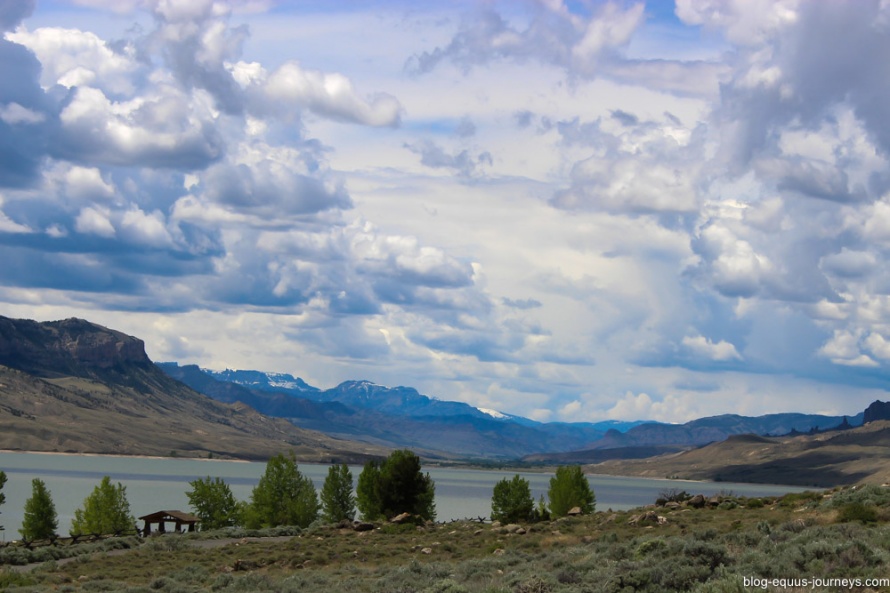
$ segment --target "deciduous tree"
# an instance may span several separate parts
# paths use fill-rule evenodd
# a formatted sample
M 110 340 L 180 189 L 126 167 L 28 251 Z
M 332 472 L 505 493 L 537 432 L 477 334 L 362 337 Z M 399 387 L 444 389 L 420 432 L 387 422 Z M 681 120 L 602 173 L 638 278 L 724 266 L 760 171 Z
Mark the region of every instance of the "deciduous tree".
M 353 493 L 353 475 L 346 464 L 330 466 L 321 492 L 322 514 L 326 522 L 335 523 L 344 519 L 353 520 L 356 510 L 356 499 Z
M 556 518 L 564 516 L 574 507 L 580 507 L 582 514 L 591 514 L 595 508 L 595 496 L 586 477 L 583 473 L 580 466 L 563 466 L 558 468 L 555 475 L 550 481 L 550 487 L 548 493 L 550 514 Z
M 516 474 L 511 480 L 505 478 L 501 480 L 494 486 L 491 507 L 491 516 L 492 520 L 510 523 L 522 521 L 527 521 L 532 518 L 534 511 L 534 500 L 531 494 L 529 481 Z
M 82 507 L 76 510 L 71 531 L 72 535 L 87 534 L 110 534 L 130 531 L 134 528 L 135 520 L 130 511 L 129 503 L 126 496 L 126 488 L 122 484 L 112 485 L 109 476 L 104 476 L 101 482 L 85 500 Z
M 191 507 L 194 513 L 200 520 L 201 530 L 208 530 L 234 526 L 239 524 L 239 506 L 228 484 L 220 478 L 213 478 L 209 477 L 205 479 L 200 478 L 189 483 L 192 489 L 186 492 Z
M 312 480 L 299 471 L 293 452 L 288 455 L 279 454 L 271 458 L 267 463 L 265 472 L 251 494 L 251 508 L 246 521 L 250 527 L 270 527 L 282 525 L 296 525 L 304 528 L 318 518 L 319 506 L 318 497 Z
M 22 539 L 30 541 L 55 537 L 58 526 L 58 521 L 55 506 L 44 482 L 36 477 L 32 482 L 32 495 L 25 503 L 23 520 L 20 532 Z

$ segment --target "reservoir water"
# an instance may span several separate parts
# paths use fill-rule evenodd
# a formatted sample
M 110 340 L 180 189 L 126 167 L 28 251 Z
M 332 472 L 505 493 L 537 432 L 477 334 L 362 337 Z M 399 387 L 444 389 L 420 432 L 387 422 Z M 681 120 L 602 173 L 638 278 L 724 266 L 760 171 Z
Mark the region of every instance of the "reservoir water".
M 228 483 L 237 499 L 246 501 L 265 469 L 265 463 L 208 460 L 24 453 L 0 453 L 0 470 L 6 471 L 8 480 L 3 490 L 7 501 L 0 508 L 0 524 L 6 528 L 0 534 L 1 541 L 18 540 L 25 501 L 30 497 L 32 478 L 42 478 L 51 493 L 58 514 L 60 535 L 67 535 L 75 511 L 105 475 L 124 485 L 133 515 L 137 517 L 161 510 L 190 511 L 186 491 L 190 489 L 188 482 L 203 477 L 221 477 Z M 696 482 L 608 476 L 588 476 L 595 493 L 597 510 L 624 510 L 653 503 L 663 489 L 674 488 L 707 495 L 729 490 L 739 496 L 766 496 L 806 490 L 791 486 L 753 484 Z M 483 470 L 427 467 L 436 485 L 437 520 L 489 517 L 492 491 L 496 482 L 517 472 L 506 470 Z M 530 483 L 535 500 L 549 488 L 550 473 L 520 472 Z M 312 479 L 319 491 L 328 472 L 328 465 L 299 463 L 300 471 Z M 356 481 L 362 468 L 352 467 L 353 477 Z

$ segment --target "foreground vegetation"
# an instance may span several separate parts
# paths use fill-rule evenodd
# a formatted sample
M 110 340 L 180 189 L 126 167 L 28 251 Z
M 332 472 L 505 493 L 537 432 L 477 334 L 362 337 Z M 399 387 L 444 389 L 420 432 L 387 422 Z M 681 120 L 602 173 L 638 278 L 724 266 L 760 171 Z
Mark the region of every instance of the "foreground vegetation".
M 691 499 L 684 493 L 665 493 L 661 506 L 626 512 L 601 511 L 591 515 L 516 525 L 484 524 L 473 522 L 415 525 L 380 522 L 370 531 L 357 531 L 347 521 L 334 526 L 317 522 L 305 529 L 247 530 L 225 529 L 194 534 L 155 536 L 141 542 L 131 537 L 122 551 L 91 551 L 70 561 L 51 561 L 28 572 L 14 572 L 13 566 L 0 571 L 0 588 L 12 591 L 90 591 L 167 592 L 328 591 L 421 593 L 507 593 L 673 591 L 724 593 L 764 589 L 744 586 L 744 577 L 793 580 L 887 578 L 890 574 L 890 489 L 872 486 L 821 493 L 791 494 L 781 498 L 745 499 L 728 494 L 713 500 Z M 11 564 L 51 556 L 52 548 L 31 550 L 8 548 L 0 550 L 0 562 Z M 847 587 L 800 587 L 769 588 L 782 591 L 851 590 Z M 863 585 L 852 590 L 877 591 L 890 589 Z

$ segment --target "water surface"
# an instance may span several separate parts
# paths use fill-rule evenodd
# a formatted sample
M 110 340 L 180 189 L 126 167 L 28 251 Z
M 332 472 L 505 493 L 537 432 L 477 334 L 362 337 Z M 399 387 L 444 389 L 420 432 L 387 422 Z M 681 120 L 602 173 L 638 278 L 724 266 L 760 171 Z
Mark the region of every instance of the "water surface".
M 209 460 L 25 453 L 0 453 L 0 470 L 5 471 L 9 480 L 3 490 L 7 502 L 0 507 L 1 540 L 18 539 L 25 501 L 31 494 L 32 478 L 41 478 L 50 490 L 58 513 L 60 534 L 67 534 L 75 511 L 106 474 L 125 486 L 132 513 L 137 517 L 161 510 L 190 510 L 186 493 L 190 488 L 188 482 L 206 476 L 223 478 L 230 486 L 236 498 L 246 501 L 265 469 L 265 463 Z M 663 489 L 675 488 L 708 495 L 723 491 L 745 496 L 765 496 L 805 490 L 799 487 L 751 484 L 696 482 L 612 476 L 587 476 L 595 493 L 597 510 L 624 510 L 652 503 Z M 512 477 L 516 472 L 504 470 L 481 470 L 430 467 L 425 469 L 435 481 L 438 520 L 446 521 L 465 518 L 488 517 L 493 487 L 500 479 Z M 552 473 L 519 472 L 529 481 L 535 500 L 547 491 Z M 319 491 L 328 472 L 328 465 L 299 463 L 300 471 L 312 479 Z M 351 467 L 355 481 L 362 468 Z

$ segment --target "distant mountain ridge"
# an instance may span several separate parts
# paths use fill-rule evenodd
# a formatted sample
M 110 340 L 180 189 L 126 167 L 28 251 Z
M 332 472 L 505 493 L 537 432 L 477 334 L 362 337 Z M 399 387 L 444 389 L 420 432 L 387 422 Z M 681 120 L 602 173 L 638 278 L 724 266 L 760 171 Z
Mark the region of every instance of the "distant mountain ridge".
M 327 390 L 314 387 L 289 374 L 254 371 L 214 371 L 190 365 L 180 367 L 175 363 L 161 363 L 162 369 L 200 391 L 226 401 L 242 401 L 266 413 L 287 418 L 298 425 L 341 437 L 348 437 L 393 447 L 407 446 L 422 449 L 429 455 L 500 458 L 519 458 L 532 463 L 588 463 L 614 459 L 637 459 L 721 441 L 732 435 L 752 433 L 766 435 L 835 427 L 847 418 L 854 426 L 862 423 L 862 414 L 848 417 L 789 413 L 750 417 L 729 414 L 694 420 L 684 424 L 668 424 L 640 421 L 605 421 L 597 423 L 543 423 L 496 411 L 477 408 L 468 404 L 431 398 L 410 387 L 388 387 L 368 381 L 349 380 Z M 210 378 L 221 384 L 211 389 L 205 384 Z M 220 394 L 234 387 L 247 390 Z M 342 408 L 323 408 L 338 403 Z
M 257 371 L 212 371 L 192 365 L 179 365 L 175 363 L 158 363 L 159 367 L 172 377 L 211 397 L 224 401 L 245 403 L 264 413 L 285 418 L 297 425 L 341 438 L 355 439 L 392 448 L 409 447 L 431 458 L 465 458 L 514 459 L 535 451 L 557 447 L 564 442 L 582 446 L 602 436 L 605 430 L 592 425 L 577 425 L 566 431 L 557 425 L 545 425 L 509 415 L 480 410 L 465 403 L 438 400 L 421 394 L 415 389 L 407 387 L 387 387 L 367 381 L 346 381 L 331 389 L 323 390 L 310 386 L 303 381 L 286 374 L 269 374 L 267 378 Z M 221 379 L 231 379 L 239 382 L 231 384 Z

